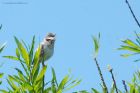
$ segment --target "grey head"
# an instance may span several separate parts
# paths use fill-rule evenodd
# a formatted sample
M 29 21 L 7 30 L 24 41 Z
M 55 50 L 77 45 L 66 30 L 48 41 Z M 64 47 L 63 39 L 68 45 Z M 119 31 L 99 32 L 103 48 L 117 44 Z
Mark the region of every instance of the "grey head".
M 48 33 L 45 38 L 44 40 L 47 45 L 51 47 L 52 46 L 54 46 L 55 40 L 55 35 L 57 34 L 52 33 Z

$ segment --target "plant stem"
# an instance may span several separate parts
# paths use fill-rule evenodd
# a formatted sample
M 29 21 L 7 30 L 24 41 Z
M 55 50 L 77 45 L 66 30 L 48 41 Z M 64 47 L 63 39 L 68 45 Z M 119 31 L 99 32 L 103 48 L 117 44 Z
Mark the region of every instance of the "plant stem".
M 123 81 L 122 79 L 123 86 L 124 84 L 124 88 L 126 92 L 127 93 L 128 93 L 127 86 L 124 79 Z
M 108 70 L 110 71 L 114 84 L 116 91 L 116 93 L 119 93 L 118 90 L 115 79 L 113 73 L 113 69 Z
M 44 93 L 44 89 L 45 81 L 45 75 L 43 75 L 43 79 L 42 88 L 42 93 Z M 42 64 L 43 68 L 45 65 Z M 43 59 L 44 59 L 44 58 L 43 57 Z
M 140 24 L 133 11 L 128 1 L 129 0 L 126 0 L 126 4 L 127 4 L 132 15 L 138 26 L 140 29 Z
M 44 74 L 43 79 L 42 89 L 42 93 L 44 93 L 44 86 L 45 80 L 45 76 Z
M 43 56 L 42 64 L 42 68 L 45 66 L 44 61 L 44 50 L 43 52 L 44 48 L 43 50 L 44 47 L 42 45 L 42 58 Z M 43 75 L 43 79 L 42 86 L 42 93 L 44 93 L 44 89 L 45 81 L 45 75 Z
M 96 58 L 94 58 L 98 71 L 102 82 L 104 88 L 106 92 L 106 93 L 110 93 L 108 91 L 108 89 L 106 85 L 101 71 L 100 67 Z

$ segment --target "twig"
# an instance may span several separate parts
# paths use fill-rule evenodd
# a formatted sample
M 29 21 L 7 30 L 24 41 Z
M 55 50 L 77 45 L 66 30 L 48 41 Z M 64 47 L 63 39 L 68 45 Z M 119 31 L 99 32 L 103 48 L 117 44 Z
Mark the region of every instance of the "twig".
M 140 29 L 140 24 L 133 11 L 128 1 L 129 0 L 126 0 L 126 4 L 127 4 L 133 17 Z
M 126 92 L 127 93 L 128 93 L 127 87 L 125 81 L 126 80 L 122 80 L 123 86 L 124 84 L 124 88 Z
M 109 71 L 111 74 L 113 80 L 114 86 L 116 90 L 116 93 L 119 93 L 118 90 L 115 79 L 113 74 L 113 70 L 110 66 L 109 69 Z
M 2 23 L 0 26 L 0 31 L 2 28 Z
M 106 85 L 101 71 L 100 67 L 96 58 L 94 58 L 96 64 L 100 77 L 103 84 L 104 90 L 105 88 L 106 93 L 110 93 L 108 91 L 108 89 Z

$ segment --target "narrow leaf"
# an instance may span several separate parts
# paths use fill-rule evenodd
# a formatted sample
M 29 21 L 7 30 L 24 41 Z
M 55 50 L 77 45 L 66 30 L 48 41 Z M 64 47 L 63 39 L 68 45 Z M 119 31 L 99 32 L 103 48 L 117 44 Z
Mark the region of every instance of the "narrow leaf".
M 17 57 L 13 56 L 4 56 L 2 57 L 6 58 L 18 61 L 19 59 Z
M 54 68 L 52 68 L 52 76 L 53 74 L 52 82 L 55 82 L 58 88 L 58 85 L 55 72 Z
M 37 81 L 41 79 L 42 79 L 45 74 L 47 67 L 48 66 L 44 66 L 40 72 L 36 80 Z
M 0 78 L 2 78 L 4 74 L 5 73 L 0 73 Z
M 67 74 L 61 82 L 58 88 L 58 93 L 64 89 L 64 87 L 68 81 L 69 80 L 69 76 Z
M 100 92 L 93 88 L 92 87 L 92 92 L 95 93 L 100 93 Z
M 121 41 L 123 42 L 129 46 L 131 47 L 140 48 L 138 45 L 131 40 L 129 39 L 125 39 L 127 40 Z
M 17 45 L 23 58 L 25 61 L 27 66 L 29 67 L 29 58 L 28 53 L 24 47 L 23 46 L 21 42 L 15 37 L 14 37 Z

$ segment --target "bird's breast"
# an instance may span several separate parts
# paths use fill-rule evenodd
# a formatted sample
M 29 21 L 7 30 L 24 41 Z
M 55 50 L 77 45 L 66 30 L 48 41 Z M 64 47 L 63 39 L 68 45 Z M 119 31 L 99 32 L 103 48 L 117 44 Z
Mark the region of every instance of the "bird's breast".
M 44 51 L 44 56 L 47 61 L 53 54 L 54 49 L 52 48 L 46 47 Z

